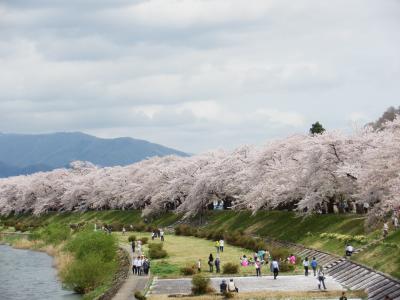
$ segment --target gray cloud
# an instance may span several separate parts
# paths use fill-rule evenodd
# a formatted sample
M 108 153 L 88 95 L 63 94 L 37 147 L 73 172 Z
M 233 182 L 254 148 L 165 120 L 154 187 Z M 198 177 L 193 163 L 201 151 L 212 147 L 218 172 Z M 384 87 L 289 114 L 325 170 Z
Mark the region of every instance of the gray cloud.
M 103 136 L 127 135 L 147 139 L 192 152 L 219 147 L 233 147 L 243 143 L 263 143 L 268 139 L 306 131 L 312 121 L 319 120 L 327 127 L 349 130 L 352 121 L 363 122 L 376 119 L 389 105 L 398 105 L 400 88 L 400 38 L 398 31 L 400 20 L 400 3 L 394 0 L 382 1 L 371 0 L 333 1 L 304 0 L 298 1 L 191 0 L 95 1 L 0 1 L 0 132 L 39 132 L 80 130 Z

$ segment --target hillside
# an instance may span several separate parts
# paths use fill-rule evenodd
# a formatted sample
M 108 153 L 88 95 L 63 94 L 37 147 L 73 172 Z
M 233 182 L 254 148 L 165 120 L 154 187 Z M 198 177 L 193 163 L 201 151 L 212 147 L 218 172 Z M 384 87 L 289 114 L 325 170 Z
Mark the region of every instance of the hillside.
M 140 161 L 149 157 L 171 155 L 187 156 L 187 154 L 176 150 L 142 140 L 130 138 L 122 138 L 106 139 L 100 138 L 77 132 L 72 133 L 59 133 L 32 135 L 16 134 L 4 134 L 0 133 L 0 177 L 4 177 L 22 174 L 30 174 L 39 171 L 46 171 L 62 167 L 68 166 L 70 162 L 76 160 L 89 161 L 96 165 L 105 166 L 127 165 Z

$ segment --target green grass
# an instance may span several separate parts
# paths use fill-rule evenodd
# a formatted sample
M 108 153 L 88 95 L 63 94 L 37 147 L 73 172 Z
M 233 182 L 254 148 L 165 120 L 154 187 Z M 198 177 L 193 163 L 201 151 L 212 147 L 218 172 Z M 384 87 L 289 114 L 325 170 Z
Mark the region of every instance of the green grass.
M 353 259 L 363 264 L 369 265 L 375 269 L 388 273 L 395 277 L 400 278 L 400 255 L 399 257 L 400 249 L 400 231 L 391 233 L 384 241 L 369 247 L 364 251 L 357 255 L 355 255 Z
M 215 260 L 217 253 L 213 241 L 199 238 L 183 236 L 177 236 L 173 234 L 166 234 L 163 249 L 167 250 L 168 256 L 165 258 L 151 261 L 151 271 L 153 275 L 166 278 L 182 277 L 180 270 L 183 267 L 196 265 L 197 261 L 201 258 L 202 272 L 207 276 L 216 276 L 215 269 L 213 273 L 209 273 L 208 257 L 211 252 Z M 224 264 L 229 263 L 240 264 L 240 257 L 245 254 L 248 257 L 253 257 L 253 252 L 249 250 L 229 245 L 225 245 L 224 253 L 219 253 L 221 261 L 221 273 Z M 247 267 L 240 267 L 238 275 L 242 275 L 246 276 L 255 274 L 255 269 L 252 265 Z M 118 237 L 121 243 L 127 243 L 128 235 L 123 235 L 118 232 Z M 139 240 L 142 237 L 150 237 L 149 233 L 136 233 L 135 234 Z M 269 267 L 263 266 L 262 271 L 269 274 Z M 148 243 L 160 243 L 159 239 L 153 242 L 150 238 Z M 146 255 L 148 251 L 147 244 L 144 248 Z

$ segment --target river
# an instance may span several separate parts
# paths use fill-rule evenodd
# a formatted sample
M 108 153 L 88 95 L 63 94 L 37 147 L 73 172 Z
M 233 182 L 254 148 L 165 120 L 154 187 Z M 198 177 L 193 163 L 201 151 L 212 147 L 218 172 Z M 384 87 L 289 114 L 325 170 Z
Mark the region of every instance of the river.
M 42 252 L 15 249 L 9 246 L 4 245 L 0 245 L 0 300 L 80 300 L 80 296 L 62 288 L 61 284 L 57 279 L 56 271 L 52 266 L 52 257 Z

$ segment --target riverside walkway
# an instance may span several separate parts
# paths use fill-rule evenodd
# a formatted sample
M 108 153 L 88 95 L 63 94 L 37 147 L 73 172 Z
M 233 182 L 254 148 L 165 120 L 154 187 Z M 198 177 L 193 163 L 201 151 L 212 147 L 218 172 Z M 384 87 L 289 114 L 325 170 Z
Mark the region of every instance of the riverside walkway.
M 148 276 L 137 276 L 133 275 L 132 271 L 130 270 L 128 277 L 117 293 L 112 299 L 115 300 L 132 300 L 136 299 L 134 296 L 135 291 L 139 291 L 143 292 L 148 284 L 149 278 Z M 132 249 L 131 251 L 130 245 L 126 244 L 121 244 L 121 246 L 124 250 L 128 252 L 130 257 L 130 264 L 132 264 L 133 256 Z
M 257 277 L 253 276 L 241 277 L 219 277 L 211 278 L 211 286 L 217 291 L 219 291 L 219 286 L 223 278 L 228 282 L 230 278 L 234 279 L 235 284 L 238 288 L 239 292 L 288 291 L 318 291 L 318 281 L 315 276 L 293 275 L 281 275 L 275 280 L 270 276 Z M 191 278 L 182 278 L 180 279 L 155 279 L 150 289 L 150 294 L 190 294 L 191 290 Z M 328 289 L 331 290 L 343 290 L 342 286 L 332 278 L 328 276 L 325 282 Z

